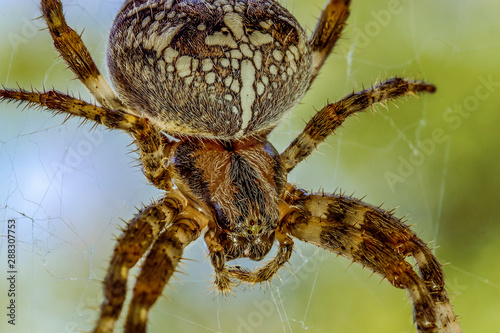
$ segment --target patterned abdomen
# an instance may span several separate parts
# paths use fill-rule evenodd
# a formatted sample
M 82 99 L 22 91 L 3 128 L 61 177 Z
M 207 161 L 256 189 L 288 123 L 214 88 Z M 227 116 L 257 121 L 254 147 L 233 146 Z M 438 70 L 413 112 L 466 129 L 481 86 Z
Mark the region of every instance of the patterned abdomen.
M 113 82 L 121 100 L 136 110 L 142 110 L 143 114 L 173 135 L 190 135 L 225 139 L 246 137 L 270 130 L 276 125 L 283 115 L 297 104 L 305 92 L 309 83 L 311 60 L 309 49 L 303 30 L 294 18 L 283 8 L 273 1 L 257 0 L 192 0 L 146 1 L 128 0 L 118 15 L 111 31 L 108 49 L 108 64 Z

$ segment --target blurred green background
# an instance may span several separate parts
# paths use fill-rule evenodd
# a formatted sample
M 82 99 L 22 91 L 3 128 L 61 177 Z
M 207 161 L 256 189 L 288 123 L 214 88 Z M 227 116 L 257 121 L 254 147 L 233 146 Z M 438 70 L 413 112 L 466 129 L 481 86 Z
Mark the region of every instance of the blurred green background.
M 500 37 L 498 16 L 500 1 L 381 1 L 354 0 L 346 32 L 301 105 L 272 133 L 271 140 L 280 151 L 293 139 L 317 109 L 381 78 L 399 75 L 427 80 L 437 85 L 437 94 L 412 98 L 348 120 L 342 128 L 291 174 L 289 180 L 309 190 L 344 191 L 386 208 L 398 207 L 398 215 L 407 217 L 414 230 L 433 247 L 444 268 L 454 308 L 465 332 L 498 332 L 500 328 L 500 220 L 498 216 L 500 119 Z M 6 275 L 6 220 L 13 217 L 18 223 L 18 322 L 16 327 L 8 326 L 2 309 L 0 325 L 1 332 L 78 332 L 91 330 L 102 295 L 99 287 L 122 219 L 130 219 L 136 207 L 160 195 L 145 179 L 134 163 L 128 135 L 82 125 L 74 118 L 61 125 L 64 117 L 4 103 L 0 104 L 0 208 L 1 276 Z M 178 274 L 152 311 L 150 332 L 414 332 L 407 294 L 343 259 L 298 242 L 293 260 L 270 285 L 236 291 L 236 297 L 222 298 L 210 293 L 212 272 L 202 240 L 187 248 L 184 274 Z M 91 101 L 91 97 L 56 56 L 47 32 L 41 30 L 37 1 L 0 1 L 0 84 L 10 87 L 58 88 Z M 78 32 L 85 30 L 83 38 L 104 73 L 107 32 L 122 1 L 63 1 L 68 21 Z M 310 32 L 323 6 L 324 0 L 282 1 Z M 5 309 L 7 286 L 3 277 L 0 281 L 0 308 Z M 434 134 L 439 132 L 445 138 L 439 141 Z

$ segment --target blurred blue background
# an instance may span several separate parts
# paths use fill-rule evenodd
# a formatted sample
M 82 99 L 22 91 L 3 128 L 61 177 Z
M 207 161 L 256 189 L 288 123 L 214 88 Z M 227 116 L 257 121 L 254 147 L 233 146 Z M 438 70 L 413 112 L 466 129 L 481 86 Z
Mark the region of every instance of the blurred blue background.
M 428 80 L 438 87 L 436 94 L 407 99 L 350 120 L 289 176 L 289 181 L 303 186 L 306 190 L 344 191 L 389 209 L 398 206 L 398 216 L 406 216 L 413 229 L 433 247 L 444 268 L 454 308 L 465 332 L 497 332 L 500 328 L 500 221 L 497 210 L 500 181 L 500 132 L 499 1 L 418 1 L 354 0 L 346 32 L 305 99 L 273 133 L 270 139 L 280 151 L 297 135 L 308 119 L 322 106 L 384 78 L 399 75 Z M 161 196 L 134 165 L 136 155 L 129 154 L 131 138 L 125 134 L 84 125 L 74 118 L 62 124 L 65 117 L 5 103 L 0 104 L 0 267 L 6 272 L 6 219 L 16 219 L 18 230 L 18 326 L 8 326 L 2 309 L 1 332 L 78 332 L 91 330 L 102 297 L 100 285 L 120 226 L 143 204 Z M 406 293 L 344 259 L 298 242 L 291 264 L 271 284 L 238 291 L 235 297 L 222 298 L 210 293 L 212 271 L 201 239 L 187 249 L 184 273 L 177 274 L 151 313 L 151 332 L 404 332 L 414 332 L 409 301 Z M 8 87 L 55 88 L 89 101 L 93 100 L 56 54 L 47 31 L 43 31 L 37 1 L 0 1 L 0 83 Z M 80 33 L 103 73 L 107 34 L 122 1 L 63 1 L 68 23 Z M 282 1 L 310 32 L 325 1 Z M 7 285 L 2 277 L 0 284 L 0 306 L 4 309 Z

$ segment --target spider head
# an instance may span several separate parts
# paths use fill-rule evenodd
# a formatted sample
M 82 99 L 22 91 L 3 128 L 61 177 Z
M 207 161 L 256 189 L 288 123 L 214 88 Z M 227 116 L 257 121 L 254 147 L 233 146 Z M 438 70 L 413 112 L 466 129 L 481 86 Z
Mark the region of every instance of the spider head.
M 275 230 L 260 233 L 256 235 L 249 235 L 245 233 L 245 231 L 239 233 L 222 230 L 218 236 L 220 243 L 224 249 L 224 253 L 228 261 L 242 257 L 257 261 L 263 259 L 273 246 L 275 235 Z
M 201 202 L 210 210 L 217 225 L 217 234 L 229 260 L 241 257 L 247 257 L 254 260 L 260 260 L 272 247 L 279 220 L 278 204 L 287 179 L 279 155 L 275 149 L 267 140 L 254 138 L 237 141 L 218 141 L 191 138 L 180 141 L 173 151 L 170 162 L 173 167 L 173 180 L 178 188 L 196 201 Z
M 225 255 L 228 260 L 245 257 L 255 260 L 261 260 L 270 250 L 273 244 L 278 220 L 277 211 L 277 206 L 272 204 L 258 208 L 259 200 L 265 199 L 264 196 L 256 199 L 253 205 L 249 198 L 241 200 L 242 196 L 239 193 L 235 195 L 236 201 L 232 204 L 238 209 L 239 215 L 233 214 L 230 218 L 226 212 L 226 210 L 235 208 L 220 206 L 219 202 L 215 204 L 216 220 L 219 230 L 218 236 L 220 244 L 223 246 Z M 259 189 L 257 188 L 253 194 L 258 194 Z M 251 212 L 246 212 L 250 208 Z M 249 197 L 253 196 L 250 193 Z

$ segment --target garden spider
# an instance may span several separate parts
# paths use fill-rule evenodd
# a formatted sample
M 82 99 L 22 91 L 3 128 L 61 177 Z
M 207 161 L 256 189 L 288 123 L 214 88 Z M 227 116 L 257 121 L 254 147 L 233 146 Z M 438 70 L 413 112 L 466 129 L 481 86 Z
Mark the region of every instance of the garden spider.
M 104 282 L 104 299 L 94 332 L 113 332 L 124 303 L 129 270 L 145 257 L 135 284 L 125 324 L 125 332 L 145 332 L 149 310 L 156 301 L 176 269 L 185 247 L 203 234 L 215 272 L 215 287 L 225 296 L 239 283 L 255 284 L 269 281 L 290 258 L 295 238 L 337 253 L 373 270 L 397 287 L 407 289 L 414 311 L 414 318 L 418 332 L 461 332 L 445 290 L 441 267 L 429 248 L 400 220 L 387 211 L 341 194 L 311 194 L 287 182 L 287 175 L 348 117 L 375 104 L 418 92 L 435 92 L 435 86 L 424 82 L 393 78 L 326 106 L 314 116 L 294 141 L 280 155 L 267 140 L 268 135 L 284 115 L 296 105 L 311 85 L 339 37 L 349 14 L 350 0 L 329 0 L 322 12 L 312 36 L 308 38 L 294 17 L 273 0 L 127 0 L 115 20 L 109 39 L 108 63 L 115 90 L 111 89 L 97 68 L 78 34 L 66 24 L 60 0 L 41 0 L 41 8 L 56 48 L 72 70 L 97 100 L 99 107 L 54 90 L 40 92 L 17 89 L 0 89 L 0 100 L 23 102 L 87 120 L 129 133 L 138 147 L 144 173 L 149 182 L 165 192 L 162 198 L 138 212 L 119 237 Z M 275 257 L 255 272 L 237 266 L 228 266 L 227 262 L 238 258 L 263 259 L 276 241 L 279 245 Z M 418 274 L 406 260 L 411 255 L 418 265 Z

